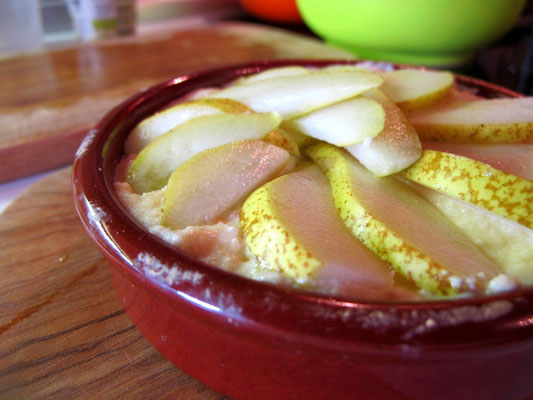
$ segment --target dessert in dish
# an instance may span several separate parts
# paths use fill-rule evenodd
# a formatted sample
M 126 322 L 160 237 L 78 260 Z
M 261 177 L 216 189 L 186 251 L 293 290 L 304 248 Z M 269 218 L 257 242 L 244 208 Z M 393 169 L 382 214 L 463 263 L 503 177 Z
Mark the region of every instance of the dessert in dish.
M 533 187 L 530 158 L 533 135 L 533 98 L 484 99 L 455 85 L 451 73 L 417 70 L 384 71 L 363 66 L 336 65 L 320 68 L 284 67 L 238 78 L 225 87 L 199 91 L 141 122 L 130 134 L 126 142 L 124 158 L 116 169 L 115 189 L 122 203 L 149 231 L 193 257 L 223 269 L 260 280 L 358 300 L 397 301 L 478 296 L 502 292 L 533 284 Z

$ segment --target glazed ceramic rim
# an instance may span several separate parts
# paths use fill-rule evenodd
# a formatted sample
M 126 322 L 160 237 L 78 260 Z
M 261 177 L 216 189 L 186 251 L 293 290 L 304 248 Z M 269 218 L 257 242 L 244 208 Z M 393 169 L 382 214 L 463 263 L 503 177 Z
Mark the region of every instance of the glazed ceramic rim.
M 368 351 L 382 351 L 391 347 L 404 349 L 416 345 L 417 352 L 428 350 L 451 354 L 452 350 L 473 352 L 502 345 L 519 349 L 533 345 L 533 289 L 525 289 L 510 293 L 478 298 L 411 303 L 360 302 L 290 289 L 242 277 L 191 258 L 152 234 L 134 220 L 119 202 L 112 186 L 114 168 L 122 153 L 122 144 L 127 134 L 140 120 L 195 89 L 222 85 L 238 77 L 266 69 L 288 65 L 319 67 L 335 64 L 352 64 L 361 62 L 342 60 L 276 60 L 233 65 L 177 77 L 140 92 L 114 108 L 90 131 L 77 152 L 73 170 L 73 186 L 76 209 L 88 234 L 114 267 L 127 279 L 140 284 L 163 303 L 187 312 L 199 312 L 207 320 L 226 321 L 229 328 L 239 333 L 281 336 L 297 336 L 302 340 L 321 345 L 365 347 Z M 484 97 L 522 97 L 518 93 L 475 79 L 456 75 L 457 83 L 478 90 Z M 161 265 L 174 268 L 174 280 L 161 274 Z M 405 66 L 382 63 L 373 63 L 401 68 Z

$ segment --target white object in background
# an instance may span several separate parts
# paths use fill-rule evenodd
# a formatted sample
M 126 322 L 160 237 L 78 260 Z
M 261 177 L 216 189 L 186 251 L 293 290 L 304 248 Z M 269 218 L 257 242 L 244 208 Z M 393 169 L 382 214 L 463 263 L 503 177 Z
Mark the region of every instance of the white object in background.
M 82 40 L 89 40 L 106 38 L 123 35 L 133 34 L 135 30 L 136 17 L 135 12 L 135 0 L 67 0 L 67 5 L 75 27 L 79 35 Z
M 27 189 L 32 185 L 41 179 L 59 170 L 60 169 L 49 171 L 37 174 L 27 177 L 4 183 L 0 183 L 0 215 L 7 206 Z M 1 2 L 4 0 L 0 0 L 0 4 Z
M 0 0 L 0 53 L 19 53 L 38 50 L 42 48 L 42 38 L 43 34 L 39 3 L 38 0 Z

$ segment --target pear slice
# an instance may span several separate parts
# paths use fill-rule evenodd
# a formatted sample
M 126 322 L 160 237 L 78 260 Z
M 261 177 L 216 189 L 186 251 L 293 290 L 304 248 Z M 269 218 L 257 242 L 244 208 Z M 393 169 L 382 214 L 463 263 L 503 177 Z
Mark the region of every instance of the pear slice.
M 491 280 L 499 275 L 496 265 L 481 252 L 446 216 L 407 186 L 393 177 L 378 178 L 363 167 L 356 160 L 343 150 L 321 142 L 307 149 L 307 153 L 321 168 L 325 173 L 331 186 L 334 201 L 341 218 L 350 231 L 375 253 L 388 262 L 407 279 L 411 280 L 428 293 L 440 296 L 456 295 L 461 293 L 474 294 L 486 293 Z
M 285 274 L 295 282 L 308 288 L 324 289 L 331 293 L 363 299 L 385 299 L 413 297 L 406 292 L 393 287 L 393 275 L 387 264 L 373 254 L 348 232 L 336 213 L 328 184 L 324 176 L 315 165 L 280 177 L 259 188 L 246 200 L 241 209 L 241 225 L 249 252 L 258 258 L 261 266 Z
M 366 139 L 376 137 L 382 130 L 385 123 L 385 113 L 381 104 L 374 100 L 366 97 L 356 96 L 356 97 L 319 109 L 300 117 L 285 122 L 284 125 L 289 131 L 295 131 L 338 146 L 347 146 L 352 144 L 359 143 Z
M 394 70 L 394 66 L 388 62 L 366 61 L 361 61 L 356 64 L 335 64 L 326 66 L 321 68 L 324 71 L 336 71 L 334 70 L 343 71 L 341 70 L 350 71 L 365 71 L 375 73 L 384 76 L 389 72 Z
M 286 150 L 290 153 L 296 156 L 300 156 L 300 150 L 298 145 L 291 134 L 290 134 L 285 130 L 279 127 L 271 131 L 262 139 L 266 142 L 280 147 Z
M 257 112 L 266 112 L 277 111 L 284 119 L 296 117 L 326 106 L 355 96 L 366 90 L 382 84 L 383 78 L 378 74 L 362 71 L 325 71 L 317 70 L 307 74 L 292 76 L 284 76 L 251 82 L 245 85 L 237 85 L 229 86 L 208 96 L 216 98 L 231 98 L 245 104 Z
M 198 117 L 187 121 L 158 137 L 142 150 L 131 166 L 128 172 L 127 181 L 137 194 L 159 189 L 165 186 L 172 172 L 180 165 L 194 155 L 202 151 L 228 143 L 249 139 L 260 139 L 279 125 L 282 120 L 277 113 L 252 114 L 216 114 Z
M 443 212 L 458 228 L 490 258 L 496 262 L 504 273 L 516 278 L 524 285 L 533 285 L 533 230 L 529 229 L 524 226 L 483 209 L 435 190 L 417 184 L 413 184 L 414 189 Z
M 280 127 L 283 131 L 285 135 L 289 137 L 300 149 L 317 142 L 317 140 L 311 137 L 304 134 L 297 130 L 294 130 L 290 123 L 290 120 L 285 120 L 281 123 Z
M 421 158 L 409 168 L 401 172 L 401 175 L 410 180 L 435 189 L 483 208 L 533 229 L 533 182 L 504 172 L 472 159 L 448 153 L 431 150 L 424 150 Z
M 417 131 L 421 138 L 428 140 L 462 143 L 509 143 L 533 140 L 533 97 L 527 98 L 485 99 L 466 101 L 461 101 L 423 109 L 408 114 L 409 119 Z
M 247 106 L 234 100 L 230 99 L 201 99 L 194 101 L 187 102 L 176 105 L 153 115 L 145 119 L 132 130 L 125 143 L 125 150 L 126 154 L 138 153 L 154 139 L 178 125 L 190 119 L 205 115 L 224 113 L 230 113 L 239 114 L 252 111 Z
M 454 80 L 453 73 L 442 71 L 434 71 L 405 69 L 390 72 L 385 75 L 385 80 L 381 89 L 388 97 L 392 101 L 398 105 L 403 110 L 413 110 L 425 107 L 435 103 L 444 97 L 452 87 Z
M 189 226 L 194 226 L 210 224 L 227 213 L 239 203 L 243 201 L 251 192 L 274 177 L 289 162 L 289 154 L 286 150 L 259 140 L 231 142 L 199 153 L 179 166 L 172 174 L 165 190 L 165 197 L 161 220 L 162 225 L 174 229 L 183 229 Z
M 375 89 L 364 92 L 364 96 L 379 102 L 382 106 L 385 113 L 385 122 L 383 130 L 375 137 L 353 145 L 347 146 L 346 150 L 359 160 L 365 167 L 377 176 L 383 176 L 395 173 L 407 167 L 415 162 L 421 156 L 421 145 L 418 136 L 416 132 L 400 109 L 391 101 L 378 89 Z
M 310 70 L 302 66 L 287 66 L 285 67 L 273 68 L 256 73 L 251 75 L 245 76 L 234 81 L 234 84 L 247 84 L 258 81 L 273 78 L 287 76 L 293 76 L 302 75 L 310 73 Z
M 427 141 L 422 141 L 422 149 L 435 150 L 459 155 L 476 160 L 489 165 L 504 172 L 518 176 L 529 180 L 533 180 L 533 144 L 517 143 L 493 144 L 469 144 Z

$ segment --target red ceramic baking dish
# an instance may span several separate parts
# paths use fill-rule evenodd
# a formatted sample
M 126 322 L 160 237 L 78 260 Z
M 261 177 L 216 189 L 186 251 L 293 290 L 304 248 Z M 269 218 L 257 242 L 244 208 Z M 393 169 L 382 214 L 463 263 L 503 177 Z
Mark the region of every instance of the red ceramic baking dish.
M 110 111 L 88 135 L 78 151 L 73 172 L 74 197 L 78 213 L 89 235 L 109 262 L 114 286 L 124 308 L 141 333 L 168 359 L 185 372 L 214 389 L 236 399 L 456 399 L 481 400 L 524 399 L 533 396 L 533 290 L 529 289 L 489 297 L 401 304 L 358 302 L 279 287 L 238 276 L 191 258 L 149 233 L 133 219 L 119 202 L 112 186 L 114 170 L 123 153 L 123 143 L 130 130 L 144 118 L 179 98 L 197 89 L 222 85 L 240 76 L 290 64 L 319 67 L 343 61 L 267 61 L 217 69 L 178 77 L 137 94 Z M 519 94 L 478 80 L 457 76 L 457 82 L 485 97 L 515 97 Z

